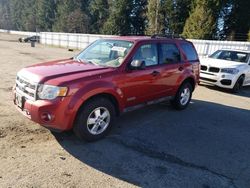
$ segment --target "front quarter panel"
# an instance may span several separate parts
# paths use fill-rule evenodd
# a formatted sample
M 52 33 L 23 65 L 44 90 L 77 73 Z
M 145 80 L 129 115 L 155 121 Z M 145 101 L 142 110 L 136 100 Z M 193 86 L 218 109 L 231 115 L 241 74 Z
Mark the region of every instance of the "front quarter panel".
M 71 118 L 72 125 L 77 113 L 77 112 L 84 102 L 85 102 L 92 97 L 96 95 L 103 94 L 108 94 L 114 96 L 117 102 L 118 102 L 119 110 L 122 111 L 124 105 L 121 100 L 123 96 L 119 89 L 120 88 L 115 87 L 111 82 L 103 81 L 95 81 L 97 82 L 92 82 L 88 83 L 83 87 L 75 92 L 71 97 L 71 99 L 68 106 L 68 110 L 72 113 L 72 120 Z

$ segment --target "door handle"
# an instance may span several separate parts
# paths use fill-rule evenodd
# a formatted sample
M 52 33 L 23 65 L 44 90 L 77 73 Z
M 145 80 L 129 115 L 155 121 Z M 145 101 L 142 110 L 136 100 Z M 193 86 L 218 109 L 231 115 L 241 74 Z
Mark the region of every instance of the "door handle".
M 184 69 L 181 65 L 178 69 L 179 71 L 183 71 Z
M 156 76 L 160 74 L 161 73 L 157 71 L 153 71 L 151 74 L 152 76 Z

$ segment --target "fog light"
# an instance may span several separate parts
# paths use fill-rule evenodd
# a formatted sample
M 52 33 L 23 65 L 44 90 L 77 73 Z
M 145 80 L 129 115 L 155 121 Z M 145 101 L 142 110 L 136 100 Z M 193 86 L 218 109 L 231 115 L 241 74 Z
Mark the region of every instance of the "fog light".
M 46 112 L 45 112 L 41 114 L 41 118 L 43 121 L 48 122 L 52 121 L 52 119 L 53 119 L 51 114 Z

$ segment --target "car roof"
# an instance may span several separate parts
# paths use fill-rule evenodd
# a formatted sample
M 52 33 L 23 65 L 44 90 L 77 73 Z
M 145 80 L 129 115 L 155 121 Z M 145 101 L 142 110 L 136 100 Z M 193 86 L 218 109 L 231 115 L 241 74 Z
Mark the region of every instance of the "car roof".
M 219 49 L 225 51 L 230 51 L 239 52 L 250 53 L 250 50 L 238 49 L 234 49 L 222 48 L 224 49 Z
M 161 40 L 168 41 L 178 41 L 176 40 L 182 41 L 189 42 L 183 39 L 177 38 L 158 37 L 154 38 L 153 38 L 150 36 L 115 36 L 113 37 L 109 37 L 104 39 L 123 40 L 132 42 L 145 41 L 153 41 L 158 40 L 163 41 Z

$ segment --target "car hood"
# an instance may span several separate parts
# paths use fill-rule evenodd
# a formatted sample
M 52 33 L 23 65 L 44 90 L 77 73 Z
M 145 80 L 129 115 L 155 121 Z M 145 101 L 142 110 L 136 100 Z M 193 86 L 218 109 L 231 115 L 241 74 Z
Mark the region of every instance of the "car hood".
M 246 65 L 246 63 L 237 62 L 233 61 L 225 60 L 210 58 L 204 58 L 200 59 L 200 61 L 201 65 L 205 65 L 210 67 L 225 68 L 234 68 L 239 66 Z
M 46 81 L 50 79 L 57 78 L 63 76 L 71 75 L 72 74 L 83 73 L 85 72 L 93 75 L 94 74 L 98 74 L 102 73 L 106 70 L 112 69 L 113 68 L 104 67 L 91 64 L 77 61 L 72 59 L 67 59 L 65 60 L 61 60 L 43 63 L 30 66 L 27 67 L 22 69 L 18 72 L 18 76 L 22 76 L 22 78 L 27 80 L 31 80 L 34 82 L 42 82 Z

